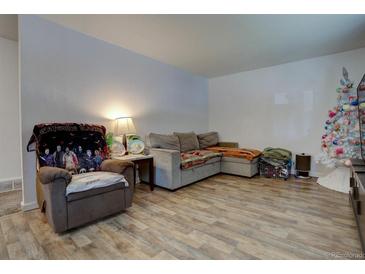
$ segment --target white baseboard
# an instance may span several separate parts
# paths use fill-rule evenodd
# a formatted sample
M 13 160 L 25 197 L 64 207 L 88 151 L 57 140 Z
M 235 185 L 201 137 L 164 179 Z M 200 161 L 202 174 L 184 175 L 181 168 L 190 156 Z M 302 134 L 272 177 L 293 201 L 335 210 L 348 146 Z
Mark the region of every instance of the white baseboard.
M 27 203 L 24 203 L 22 200 L 21 205 L 22 212 L 23 211 L 27 211 L 32 210 L 38 208 L 38 203 L 35 201 Z
M 18 190 L 22 188 L 22 181 L 21 177 L 14 177 L 12 178 L 0 179 L 0 193 L 5 192 L 13 191 L 14 190 Z
M 11 177 L 13 178 L 0 179 L 0 183 L 3 183 L 17 181 L 22 180 L 22 178 L 20 177 Z

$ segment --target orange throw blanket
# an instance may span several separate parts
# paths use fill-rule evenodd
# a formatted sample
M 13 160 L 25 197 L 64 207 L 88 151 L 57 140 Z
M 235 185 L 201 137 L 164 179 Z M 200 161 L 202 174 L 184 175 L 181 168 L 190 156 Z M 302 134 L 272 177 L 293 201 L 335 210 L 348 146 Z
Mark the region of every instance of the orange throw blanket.
M 223 153 L 223 156 L 228 157 L 244 158 L 251 161 L 252 160 L 255 158 L 259 157 L 261 155 L 261 151 L 253 149 L 239 148 L 221 147 L 216 146 L 212 147 L 204 148 L 207 150 L 211 150 L 209 151 Z

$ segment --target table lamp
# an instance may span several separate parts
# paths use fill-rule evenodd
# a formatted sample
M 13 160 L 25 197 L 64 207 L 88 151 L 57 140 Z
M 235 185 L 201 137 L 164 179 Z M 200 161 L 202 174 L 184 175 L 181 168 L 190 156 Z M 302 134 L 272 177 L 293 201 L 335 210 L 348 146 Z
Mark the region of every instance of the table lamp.
M 120 117 L 115 119 L 114 136 L 115 134 L 116 138 L 121 138 L 123 143 L 124 147 L 127 148 L 126 139 L 126 135 L 128 134 L 132 134 L 136 133 L 136 130 L 131 117 Z

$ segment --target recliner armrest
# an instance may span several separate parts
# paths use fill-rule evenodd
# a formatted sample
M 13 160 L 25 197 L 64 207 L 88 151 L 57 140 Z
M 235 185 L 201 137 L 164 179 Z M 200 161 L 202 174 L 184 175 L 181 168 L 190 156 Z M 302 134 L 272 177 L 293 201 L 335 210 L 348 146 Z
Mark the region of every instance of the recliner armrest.
M 133 168 L 135 163 L 128 161 L 113 159 L 109 160 L 104 160 L 101 165 L 101 171 L 115 172 L 116 173 L 121 174 L 129 167 Z
M 53 182 L 59 179 L 63 179 L 66 181 L 66 185 L 71 182 L 72 176 L 67 170 L 55 167 L 50 167 L 44 166 L 46 167 L 41 167 L 38 173 L 39 178 L 41 183 L 44 184 L 48 184 Z
M 114 173 L 122 174 L 128 182 L 130 186 L 125 190 L 127 191 L 126 198 L 126 202 L 128 205 L 127 207 L 131 206 L 134 189 L 134 184 L 135 180 L 134 175 L 134 163 L 130 161 L 113 159 L 109 160 L 104 160 L 101 165 L 101 171 L 116 172 Z
M 62 232 L 67 230 L 67 216 L 66 189 L 67 185 L 71 182 L 72 176 L 67 170 L 59 168 L 53 167 L 41 167 L 37 175 L 37 193 L 37 197 L 39 205 L 46 213 L 48 222 L 53 228 L 55 232 Z

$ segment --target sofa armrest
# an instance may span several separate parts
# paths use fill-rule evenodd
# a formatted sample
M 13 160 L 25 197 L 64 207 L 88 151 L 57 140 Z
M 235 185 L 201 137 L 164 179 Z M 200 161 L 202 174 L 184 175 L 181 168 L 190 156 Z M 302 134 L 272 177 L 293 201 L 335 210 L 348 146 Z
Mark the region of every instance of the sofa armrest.
M 219 141 L 218 146 L 223 147 L 238 148 L 239 146 L 238 142 L 220 142 Z
M 154 163 L 156 170 L 156 185 L 164 187 L 169 189 L 173 189 L 177 188 L 181 186 L 181 155 L 180 151 L 176 150 L 165 149 L 157 148 L 150 148 L 150 154 L 154 156 Z
M 151 148 L 150 150 L 150 154 L 153 155 L 155 160 L 160 160 L 167 161 L 173 165 L 178 166 L 180 166 L 181 160 L 181 152 L 177 150 L 166 149 L 156 148 Z
M 41 167 L 38 173 L 39 179 L 42 184 L 48 184 L 56 181 L 60 179 L 62 180 L 62 179 L 66 182 L 66 186 L 70 181 L 71 183 L 72 176 L 67 170 L 59 168 L 53 167 Z

